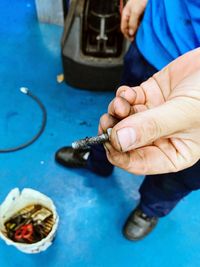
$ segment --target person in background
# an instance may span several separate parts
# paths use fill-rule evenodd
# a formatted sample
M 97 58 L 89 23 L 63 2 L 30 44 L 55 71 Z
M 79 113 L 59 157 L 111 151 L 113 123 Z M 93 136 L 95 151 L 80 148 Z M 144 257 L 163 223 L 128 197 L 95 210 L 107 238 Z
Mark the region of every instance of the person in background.
M 142 132 L 141 143 L 134 145 L 133 141 L 137 134 L 130 133 L 125 129 L 121 140 L 117 135 L 117 129 L 124 125 L 131 126 L 127 128 L 134 129 L 134 120 L 129 115 L 135 113 L 138 119 L 139 113 L 145 120 L 146 112 L 150 113 L 155 108 L 162 108 L 165 102 L 168 103 L 169 92 L 164 90 L 172 89 L 176 93 L 176 85 L 181 85 L 185 78 L 189 78 L 184 86 L 189 91 L 198 84 L 191 83 L 191 89 L 189 85 L 192 79 L 197 80 L 197 76 L 192 76 L 199 68 L 198 63 L 190 70 L 195 60 L 194 56 L 188 59 L 179 61 L 174 65 L 170 65 L 160 72 L 159 71 L 173 60 L 189 51 L 199 47 L 200 43 L 200 4 L 194 0 L 167 0 L 129 0 L 122 11 L 121 29 L 124 35 L 132 42 L 124 60 L 124 71 L 121 83 L 130 86 L 120 88 L 117 93 L 117 98 L 110 104 L 107 115 L 101 119 L 100 132 L 110 125 L 114 126 L 116 122 L 122 120 L 114 128 L 111 135 L 111 144 L 106 144 L 107 156 L 103 146 L 93 146 L 89 150 L 77 152 L 70 147 L 65 147 L 58 150 L 56 154 L 56 161 L 67 167 L 84 167 L 102 176 L 108 176 L 112 173 L 114 164 L 134 173 L 147 174 L 140 188 L 141 199 L 139 205 L 132 211 L 125 224 L 123 230 L 124 236 L 130 240 L 140 240 L 150 233 L 157 223 L 160 217 L 166 216 L 177 204 L 180 200 L 192 191 L 200 188 L 200 178 L 198 174 L 200 170 L 200 164 L 196 162 L 198 157 L 194 157 L 193 161 L 189 158 L 185 158 L 185 162 L 192 162 L 181 167 L 177 167 L 176 156 L 165 154 L 172 165 L 165 168 L 165 159 L 152 153 L 150 162 L 143 150 L 138 155 L 143 163 L 145 159 L 147 166 L 143 164 L 143 168 L 137 169 L 134 164 L 127 167 L 127 153 L 136 153 L 134 149 L 151 142 L 159 142 L 158 138 L 174 133 L 171 124 L 181 126 L 185 113 L 176 117 L 176 107 L 173 114 L 169 107 L 169 120 L 174 123 L 169 124 L 169 131 L 161 131 L 160 135 L 153 130 L 150 125 L 156 126 L 155 120 L 150 120 L 147 124 L 146 130 Z M 172 72 L 167 76 L 167 71 L 175 69 L 180 80 L 171 87 L 176 77 Z M 164 151 L 170 140 L 166 139 L 158 148 Z M 176 149 L 180 149 L 181 145 L 177 140 L 172 153 L 176 154 Z M 194 113 L 193 106 L 186 104 L 188 112 Z M 135 97 L 143 95 L 143 99 L 137 102 Z M 116 101 L 122 101 L 118 104 L 119 110 L 115 111 Z M 187 121 L 185 131 L 190 130 L 186 128 L 191 126 Z M 158 119 L 163 117 L 157 111 Z M 146 125 L 144 121 L 140 120 L 141 125 Z M 130 114 L 123 111 L 129 109 Z M 145 82 L 151 76 L 155 77 Z M 192 165 L 189 169 L 181 170 Z M 185 150 L 191 148 L 186 145 Z M 180 156 L 184 159 L 184 153 Z M 186 97 L 190 98 L 185 91 Z M 179 73 L 176 70 L 180 67 Z M 131 89 L 132 86 L 138 86 Z M 155 89 L 159 87 L 160 91 Z M 129 140 L 130 144 L 126 144 Z

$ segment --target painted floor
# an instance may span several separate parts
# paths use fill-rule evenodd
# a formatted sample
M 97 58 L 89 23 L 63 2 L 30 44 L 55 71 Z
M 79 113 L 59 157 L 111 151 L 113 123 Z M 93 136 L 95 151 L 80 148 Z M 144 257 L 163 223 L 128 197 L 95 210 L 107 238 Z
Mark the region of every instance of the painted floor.
M 52 246 L 45 252 L 35 255 L 24 254 L 0 241 L 0 267 L 33 267 L 37 266 L 56 267 L 163 267 L 193 267 L 200 266 L 200 210 L 199 206 L 200 192 L 193 193 L 178 205 L 176 209 L 168 216 L 162 219 L 153 233 L 141 242 L 132 243 L 124 239 L 121 233 L 122 226 L 129 213 L 137 204 L 139 199 L 138 189 L 143 177 L 137 177 L 126 173 L 117 168 L 109 179 L 104 179 L 84 170 L 77 170 L 65 169 L 57 165 L 54 160 L 54 152 L 62 146 L 69 144 L 76 139 L 95 134 L 100 115 L 104 113 L 109 102 L 115 93 L 101 93 L 76 90 L 65 84 L 57 84 L 56 75 L 62 72 L 60 53 L 60 40 L 62 27 L 38 24 L 33 0 L 0 0 L 0 140 L 0 148 L 16 145 L 30 138 L 37 130 L 41 121 L 41 114 L 37 105 L 30 99 L 20 93 L 18 88 L 25 86 L 41 99 L 47 109 L 48 119 L 45 131 L 38 141 L 26 149 L 14 153 L 0 154 L 0 202 L 2 202 L 10 190 L 16 187 L 21 189 L 28 187 L 41 191 L 53 199 L 57 208 L 60 218 L 60 222 L 56 238 Z

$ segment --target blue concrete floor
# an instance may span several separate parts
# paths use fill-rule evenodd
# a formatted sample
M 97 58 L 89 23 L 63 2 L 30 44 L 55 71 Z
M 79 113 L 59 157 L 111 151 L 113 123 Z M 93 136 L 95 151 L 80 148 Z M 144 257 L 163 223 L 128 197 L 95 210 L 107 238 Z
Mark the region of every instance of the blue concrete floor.
M 47 251 L 36 255 L 26 255 L 0 241 L 0 267 L 31 267 L 36 266 L 59 267 L 137 267 L 157 266 L 186 267 L 200 266 L 200 214 L 199 203 L 200 192 L 193 193 L 178 205 L 176 209 L 167 217 L 161 220 L 156 229 L 150 236 L 140 242 L 132 243 L 124 239 L 121 233 L 122 226 L 129 213 L 137 204 L 139 197 L 137 190 L 143 177 L 136 177 L 116 169 L 110 179 L 103 179 L 84 170 L 63 169 L 54 162 L 54 153 L 60 147 L 70 143 L 75 139 L 95 134 L 100 115 L 105 112 L 108 104 L 114 94 L 75 90 L 65 84 L 57 84 L 56 75 L 62 72 L 59 43 L 62 31 L 61 27 L 37 23 L 33 0 L 0 0 L 0 101 L 0 148 L 18 144 L 28 139 L 37 131 L 41 118 L 40 111 L 34 102 L 19 92 L 19 87 L 27 86 L 40 98 L 46 107 L 48 114 L 48 122 L 44 133 L 38 141 L 31 146 L 18 152 L 6 154 L 0 154 L 0 203 L 13 187 L 30 187 L 45 193 L 55 201 L 60 218 L 60 224 L 55 242 Z

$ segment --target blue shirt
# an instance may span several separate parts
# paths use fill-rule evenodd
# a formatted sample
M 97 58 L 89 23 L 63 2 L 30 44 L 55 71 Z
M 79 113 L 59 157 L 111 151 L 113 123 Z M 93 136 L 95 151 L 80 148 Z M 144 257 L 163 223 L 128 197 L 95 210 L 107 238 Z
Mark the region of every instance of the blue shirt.
M 200 46 L 200 0 L 149 0 L 145 12 L 142 22 L 138 30 L 136 38 L 137 47 L 146 59 L 150 63 L 159 70 L 160 69 L 179 56 L 195 48 Z

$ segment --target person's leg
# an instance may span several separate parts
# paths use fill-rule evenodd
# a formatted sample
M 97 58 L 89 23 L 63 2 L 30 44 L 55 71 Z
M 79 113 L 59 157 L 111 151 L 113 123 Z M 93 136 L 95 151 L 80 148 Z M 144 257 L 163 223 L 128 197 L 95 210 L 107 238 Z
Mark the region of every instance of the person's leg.
M 150 233 L 155 226 L 157 222 L 159 217 L 165 216 L 177 205 L 180 200 L 191 192 L 195 190 L 200 189 L 200 161 L 193 166 L 185 170 L 175 173 L 164 174 L 158 175 L 152 175 L 146 176 L 140 188 L 140 192 L 141 196 L 140 202 L 138 206 L 130 215 L 124 226 L 123 231 L 125 237 L 131 240 L 139 240 L 143 238 Z
M 144 213 L 151 217 L 155 216 L 156 217 L 161 217 L 165 216 L 177 205 L 180 200 L 194 190 L 200 189 L 200 161 L 193 166 L 185 170 L 175 173 L 171 173 L 167 174 L 146 176 L 140 188 L 141 199 L 140 203 L 140 207 Z
M 108 160 L 106 154 L 104 147 L 100 144 L 101 145 L 95 145 L 91 147 L 89 156 L 86 163 L 87 165 L 87 169 L 101 176 L 107 177 L 107 176 L 111 175 L 112 172 L 114 167 Z
M 84 157 L 84 152 L 78 152 L 74 151 L 71 147 L 65 147 L 58 150 L 55 158 L 58 163 L 67 167 L 83 167 L 88 169 L 93 172 L 102 176 L 108 176 L 112 173 L 113 169 L 113 165 L 111 165 L 107 159 L 105 151 L 103 145 L 96 145 L 91 147 L 90 152 L 88 158 Z M 153 66 L 149 64 L 141 54 L 138 49 L 135 42 L 130 45 L 129 49 L 124 59 L 124 64 L 123 73 L 121 81 L 121 85 L 136 86 L 140 84 L 157 72 L 157 70 Z

